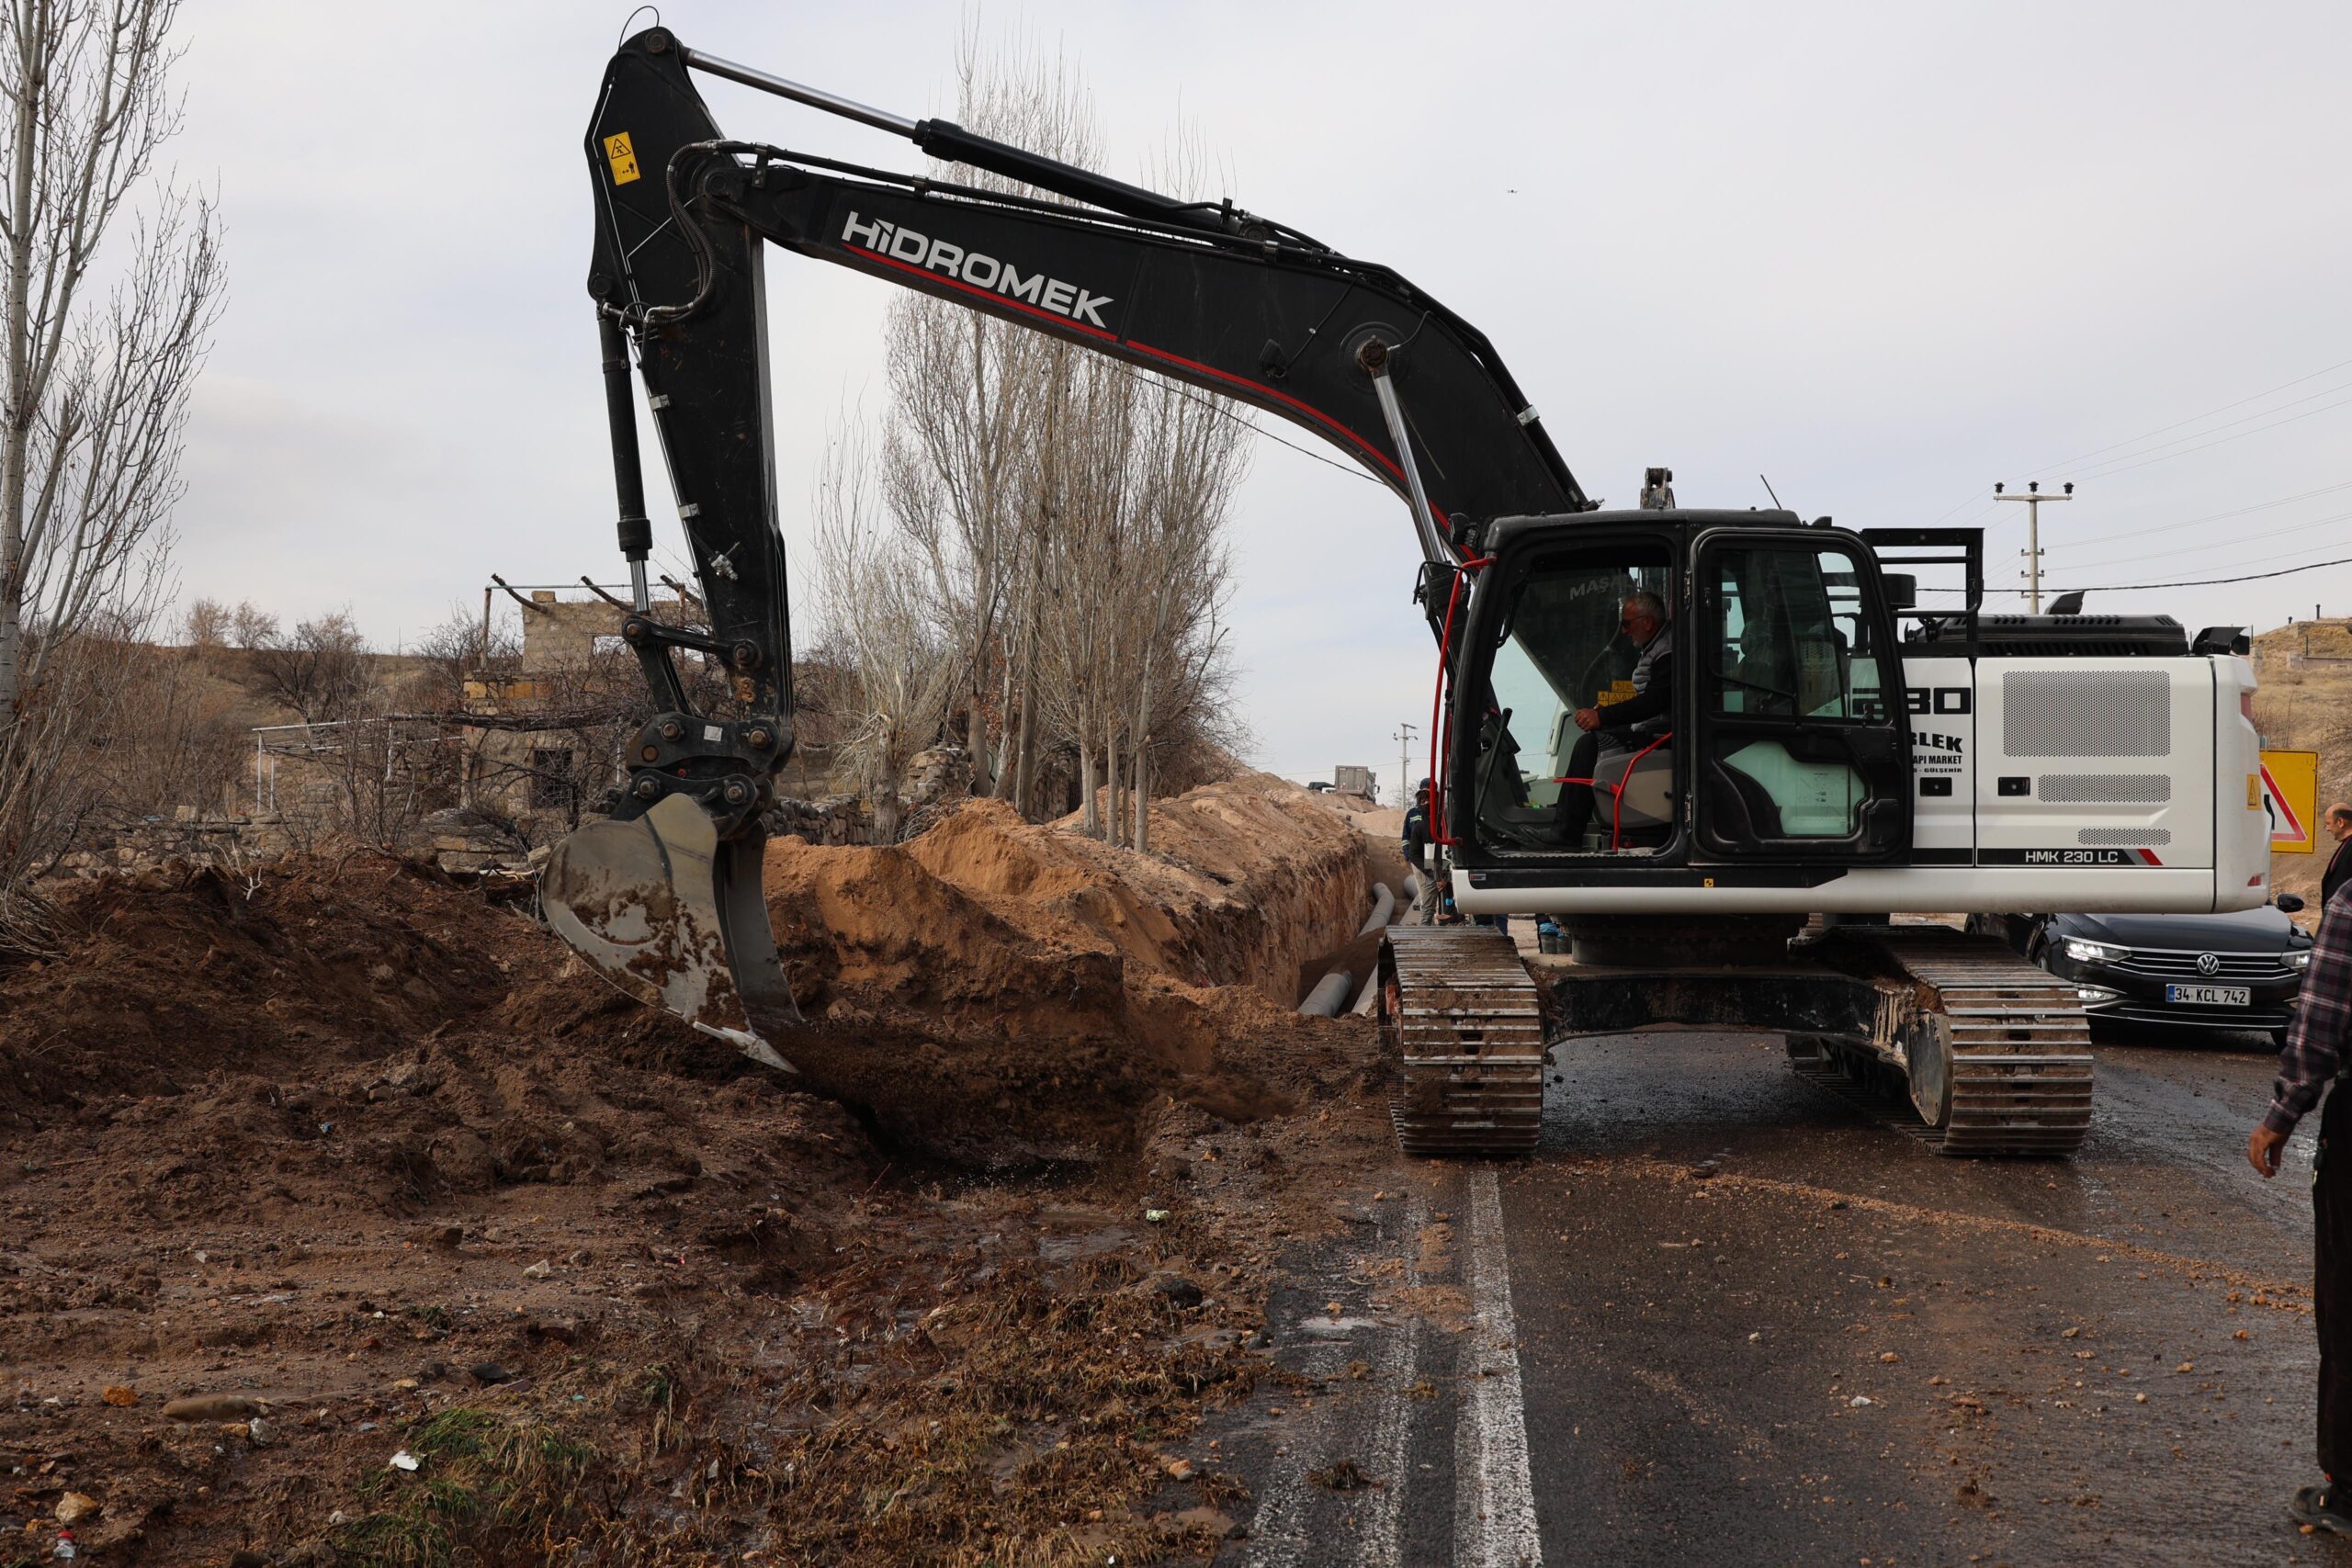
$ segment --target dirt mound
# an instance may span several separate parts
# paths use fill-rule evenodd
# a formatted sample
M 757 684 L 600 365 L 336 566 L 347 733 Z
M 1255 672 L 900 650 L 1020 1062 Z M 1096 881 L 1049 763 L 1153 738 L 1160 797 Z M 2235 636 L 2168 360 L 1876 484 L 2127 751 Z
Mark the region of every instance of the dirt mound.
M 403 1213 L 505 1185 L 625 1183 L 729 1152 L 729 1138 L 695 1112 L 725 1082 L 759 1078 L 729 1051 L 608 987 L 537 923 L 397 860 L 299 858 L 244 880 L 206 869 L 91 885 L 65 910 L 75 935 L 62 957 L 0 969 L 0 1125 L 143 1144 L 150 1157 L 110 1167 L 93 1190 L 100 1213 L 163 1222 L 211 1213 L 222 1203 L 312 1203 Z M 786 1114 L 854 1150 L 864 1139 L 834 1109 L 810 1102 Z M 753 1081 L 738 1092 L 785 1097 Z
M 859 1111 L 809 1093 L 613 988 L 537 922 L 421 870 L 370 856 L 291 860 L 249 879 L 187 872 L 96 883 L 73 894 L 74 937 L 57 959 L 0 967 L 1 1362 L 11 1370 L 0 1445 L 39 1555 L 69 1487 L 101 1504 L 76 1529 L 85 1557 L 135 1563 L 225 1561 L 242 1547 L 280 1562 L 517 1560 L 519 1539 L 659 1540 L 665 1561 L 729 1562 L 787 1541 L 811 1557 L 961 1562 L 975 1540 L 1052 1540 L 1056 1561 L 1170 1546 L 1187 1527 L 1148 1499 L 1169 1473 L 1157 1452 L 1220 1387 L 1247 1387 L 1264 1259 L 1293 1224 L 1335 1224 L 1330 1191 L 1388 1151 L 1376 1053 L 1364 1025 L 1297 1017 L 1282 971 L 1363 912 L 1363 837 L 1319 807 L 1241 779 L 1155 815 L 1166 858 L 1132 855 L 976 803 L 915 843 L 885 851 L 775 846 L 766 872 L 786 961 L 812 1023 L 783 1046 Z M 159 1421 L 164 1401 L 197 1393 L 260 1414 L 249 1426 Z M 933 1154 L 988 1168 L 1077 1158 L 1092 1169 L 983 1181 L 926 1162 Z M 1149 1284 L 1170 1274 L 1196 1284 L 1192 1306 Z M 874 1524 L 877 1488 L 908 1501 Z M 422 1472 L 386 1470 L 403 1448 Z
M 1363 838 L 1283 782 L 1255 777 L 1214 784 L 1154 808 L 1162 857 L 1138 855 L 1080 836 L 1070 824 L 1031 826 L 999 802 L 973 801 L 904 846 L 818 847 L 790 838 L 770 845 L 764 881 L 782 959 L 811 1025 L 786 1051 L 813 1081 L 866 1111 L 890 1139 L 978 1163 L 1098 1160 L 1129 1144 L 1137 1109 L 1165 1093 L 1246 1116 L 1283 1103 L 1282 1091 L 1247 1064 L 1258 1042 L 1308 1028 L 1288 1016 L 1301 958 L 1351 936 L 1366 906 Z
M 561 947 L 528 923 L 390 859 L 357 856 L 348 861 L 297 858 L 246 880 L 213 871 L 162 872 L 92 884 L 71 893 L 63 914 L 73 937 L 62 957 L 0 967 L 0 1116 L 24 1117 L 39 1105 L 70 1108 L 84 1098 L 176 1093 L 220 1067 L 268 1067 L 295 1059 L 315 1066 L 366 1059 L 493 1010 L 508 996 L 516 962 L 560 963 Z
M 1155 855 L 1114 850 L 1064 826 L 1027 825 L 999 802 L 973 801 L 909 844 L 888 848 L 771 845 L 765 880 L 781 955 L 811 1024 L 786 1046 L 811 1087 L 848 1103 L 886 1141 L 918 1155 L 983 1166 L 1102 1159 L 1129 1146 L 1137 1109 L 1168 1093 L 1247 1114 L 1283 1099 L 1244 1059 L 1303 1027 L 1287 1017 L 1302 962 L 1348 941 L 1366 907 L 1367 841 L 1344 820 L 1284 782 L 1255 775 L 1216 784 L 1154 807 Z M 336 1120 L 337 1100 L 396 1066 L 445 1082 L 429 1118 L 371 1112 L 371 1153 L 399 1202 L 517 1178 L 591 1180 L 635 1165 L 630 1136 L 592 1105 L 606 1074 L 641 1068 L 717 1084 L 751 1071 L 724 1048 L 618 993 L 536 922 L 399 861 L 298 857 L 250 879 L 201 870 L 99 883 L 78 891 L 67 915 L 80 933 L 63 957 L 0 970 L 0 1119 L 32 1126 L 158 1096 L 175 1100 L 172 1119 L 223 1128 L 188 1146 L 198 1169 L 220 1168 L 238 1139 Z

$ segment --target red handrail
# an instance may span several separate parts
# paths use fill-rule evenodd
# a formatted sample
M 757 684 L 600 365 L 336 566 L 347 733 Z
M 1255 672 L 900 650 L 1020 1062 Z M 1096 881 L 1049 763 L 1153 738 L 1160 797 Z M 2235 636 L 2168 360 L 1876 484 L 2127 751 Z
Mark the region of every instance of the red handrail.
M 1611 784 L 1595 779 L 1568 776 L 1556 778 L 1551 781 L 1560 784 L 1581 784 L 1593 788 L 1609 790 L 1612 795 L 1612 827 L 1611 847 L 1612 852 L 1621 847 L 1623 796 L 1629 785 L 1633 769 L 1642 759 L 1672 739 L 1673 732 L 1669 730 L 1662 734 L 1632 756 L 1619 783 Z
M 1445 701 L 1450 681 L 1451 637 L 1464 585 L 1470 575 L 1492 563 L 1492 556 L 1464 559 L 1457 566 L 1441 633 L 1441 660 L 1433 697 L 1432 716 L 1430 728 L 1431 794 L 1428 824 L 1432 842 L 1450 846 L 1459 841 L 1449 832 L 1444 807 L 1446 775 L 1439 764 L 1441 758 L 1451 759 L 1451 715 Z

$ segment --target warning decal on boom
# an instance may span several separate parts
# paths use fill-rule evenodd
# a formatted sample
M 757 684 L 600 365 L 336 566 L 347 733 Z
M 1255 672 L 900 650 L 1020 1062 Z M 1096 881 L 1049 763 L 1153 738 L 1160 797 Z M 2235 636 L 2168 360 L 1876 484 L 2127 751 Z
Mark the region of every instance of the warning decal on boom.
M 613 174 L 614 183 L 617 186 L 633 182 L 641 176 L 630 137 L 626 131 L 605 138 L 605 146 Z

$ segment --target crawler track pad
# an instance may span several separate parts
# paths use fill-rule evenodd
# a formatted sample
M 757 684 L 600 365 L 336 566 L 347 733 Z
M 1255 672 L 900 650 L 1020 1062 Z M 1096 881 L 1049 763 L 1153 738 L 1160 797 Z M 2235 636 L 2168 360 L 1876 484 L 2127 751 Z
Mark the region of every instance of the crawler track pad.
M 778 962 L 760 882 L 764 835 L 757 831 L 720 842 L 709 816 L 689 796 L 671 795 L 637 819 L 599 821 L 583 827 L 557 844 L 541 883 L 549 926 L 624 988 L 650 1005 L 664 1008 L 768 1066 L 793 1070 L 762 1034 L 762 1029 L 797 1023 L 799 1017 Z

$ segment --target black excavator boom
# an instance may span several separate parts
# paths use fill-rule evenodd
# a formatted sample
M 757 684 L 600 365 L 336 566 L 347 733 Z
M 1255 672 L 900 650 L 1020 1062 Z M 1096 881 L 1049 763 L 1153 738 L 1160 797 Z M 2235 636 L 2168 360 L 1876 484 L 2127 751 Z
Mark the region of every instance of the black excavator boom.
M 944 120 L 911 121 L 692 51 L 660 27 L 629 38 L 609 64 L 585 141 L 596 212 L 589 288 L 601 321 L 623 549 L 637 592 L 625 630 L 661 709 L 637 738 L 616 812 L 560 845 L 545 883 L 551 920 L 568 939 L 639 996 L 772 1058 L 765 1038 L 797 1021 L 760 893 L 761 815 L 794 742 L 785 555 L 777 523 L 763 247 L 769 243 L 1010 321 L 1264 410 L 1319 435 L 1409 502 L 1424 558 L 1446 570 L 1475 550 L 1476 528 L 1498 516 L 1587 511 L 1590 503 L 1485 335 L 1388 268 L 1342 256 L 1295 231 L 1232 208 L 1162 196 L 978 136 Z M 1026 186 L 999 191 L 871 169 L 722 137 L 687 73 L 691 66 L 904 136 L 927 152 Z M 650 530 L 644 510 L 628 359 L 633 348 L 707 610 L 707 631 L 661 622 L 644 589 Z M 675 660 L 684 649 L 723 676 L 724 713 L 695 705 Z

